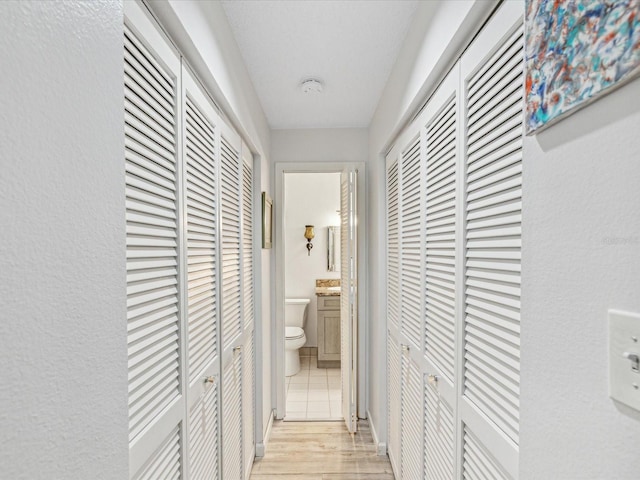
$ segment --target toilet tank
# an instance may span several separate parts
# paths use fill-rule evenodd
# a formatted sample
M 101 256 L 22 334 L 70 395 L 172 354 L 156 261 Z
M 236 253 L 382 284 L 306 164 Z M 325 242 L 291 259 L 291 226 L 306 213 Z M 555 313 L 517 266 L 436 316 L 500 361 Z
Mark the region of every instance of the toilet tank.
M 287 298 L 285 301 L 285 311 L 284 316 L 285 322 L 285 326 L 292 326 L 304 328 L 306 322 L 307 314 L 306 309 L 310 302 L 310 299 L 304 298 Z

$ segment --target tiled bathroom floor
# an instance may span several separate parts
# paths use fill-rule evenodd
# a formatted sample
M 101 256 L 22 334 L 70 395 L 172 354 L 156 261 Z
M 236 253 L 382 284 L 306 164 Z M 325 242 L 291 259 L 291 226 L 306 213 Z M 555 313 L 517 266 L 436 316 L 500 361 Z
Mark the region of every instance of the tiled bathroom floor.
M 316 420 L 342 420 L 341 405 L 341 377 L 339 368 L 326 369 L 317 367 L 317 357 L 301 357 L 301 369 L 299 373 L 290 377 L 286 377 L 286 385 L 287 389 L 285 421 Z

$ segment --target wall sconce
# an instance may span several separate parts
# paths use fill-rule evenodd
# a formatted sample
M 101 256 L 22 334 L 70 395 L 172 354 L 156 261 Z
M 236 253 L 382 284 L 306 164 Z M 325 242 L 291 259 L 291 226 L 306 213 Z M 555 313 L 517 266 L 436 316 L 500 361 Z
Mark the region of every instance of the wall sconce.
M 314 226 L 312 225 L 306 225 L 305 227 L 305 231 L 304 236 L 307 240 L 307 243 L 306 247 L 308 251 L 308 256 L 310 256 L 311 249 L 313 248 L 311 241 L 314 237 L 315 236 L 314 231 Z

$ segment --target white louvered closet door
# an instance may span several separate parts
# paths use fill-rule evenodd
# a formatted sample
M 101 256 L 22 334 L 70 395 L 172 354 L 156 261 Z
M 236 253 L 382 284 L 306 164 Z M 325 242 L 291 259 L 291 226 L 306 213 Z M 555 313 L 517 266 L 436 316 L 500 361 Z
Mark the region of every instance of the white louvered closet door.
M 401 208 L 399 209 L 400 225 L 399 235 L 400 243 L 400 267 L 399 271 L 401 288 L 400 297 L 400 321 L 401 343 L 411 346 L 414 351 L 422 350 L 423 311 L 424 297 L 422 293 L 423 279 L 423 187 L 423 168 L 421 154 L 421 139 L 418 131 L 408 137 L 400 140 L 401 149 L 399 162 L 401 166 L 400 187 Z
M 400 389 L 401 401 L 400 478 L 404 480 L 422 477 L 424 455 L 423 444 L 423 403 L 421 398 L 423 379 L 422 370 L 425 296 L 423 291 L 425 250 L 424 219 L 425 198 L 424 181 L 424 144 L 418 123 L 414 122 L 399 139 L 399 159 L 400 173 L 399 192 L 400 200 L 399 217 L 400 261 L 399 268 L 401 292 L 400 297 L 400 318 L 401 382 Z
M 242 415 L 243 409 L 242 400 L 242 371 L 243 353 L 242 348 L 237 347 L 234 351 L 228 362 L 223 368 L 222 377 L 222 462 L 223 469 L 222 479 L 243 479 L 242 453 L 243 448 L 242 441 L 243 434 L 242 427 Z
M 187 344 L 186 353 L 188 380 L 188 462 L 186 468 L 189 478 L 217 479 L 219 475 L 219 372 L 220 366 L 218 325 L 219 321 L 218 288 L 219 263 L 218 206 L 218 116 L 212 104 L 196 82 L 188 69 L 183 67 L 182 74 L 183 96 L 183 130 L 184 146 L 183 150 L 185 209 L 187 311 Z
M 400 281 L 399 210 L 400 206 L 399 191 L 399 173 L 398 152 L 395 146 L 386 157 L 386 192 L 387 270 L 386 288 L 387 302 L 387 383 L 388 404 L 387 427 L 388 436 L 387 441 L 389 457 L 394 471 L 400 472 L 400 431 L 401 427 L 400 408 L 400 391 L 401 387 L 400 370 L 400 344 L 399 340 L 400 312 Z
M 464 212 L 465 216 L 464 314 L 464 327 L 462 343 L 463 360 L 459 434 L 462 439 L 463 477 L 469 479 L 518 478 L 519 375 L 520 365 L 520 290 L 523 103 L 523 8 L 521 2 L 506 2 L 490 21 L 462 58 L 461 63 L 464 91 L 466 171 Z
M 221 406 L 223 478 L 243 479 L 243 436 L 242 399 L 244 345 L 243 336 L 242 271 L 242 180 L 241 143 L 240 137 L 222 121 L 220 127 L 220 187 L 222 251 L 221 299 L 222 340 L 222 402 Z
M 243 370 L 243 446 L 243 462 L 245 474 L 245 478 L 248 478 L 255 455 L 255 387 L 254 318 L 255 314 L 254 301 L 254 237 L 253 233 L 254 217 L 253 205 L 254 205 L 253 157 L 247 146 L 243 142 L 242 147 L 242 269 L 243 337 L 244 341 Z
M 424 418 L 423 414 L 422 387 L 422 376 L 420 366 L 411 358 L 410 347 L 405 345 L 402 350 L 401 363 L 401 457 L 400 478 L 404 480 L 419 479 L 423 477 L 423 424 Z
M 423 134 L 425 177 L 425 249 L 426 257 L 423 295 L 426 299 L 424 321 L 423 392 L 424 430 L 424 469 L 423 478 L 430 480 L 454 478 L 455 451 L 454 432 L 455 428 L 456 384 L 458 377 L 456 370 L 457 315 L 456 298 L 458 291 L 456 273 L 461 267 L 456 243 L 459 229 L 457 212 L 459 200 L 458 196 L 460 149 L 459 92 L 459 67 L 455 66 L 444 79 L 425 107 L 419 119 Z
M 182 338 L 179 261 L 181 254 L 179 238 L 180 156 L 180 59 L 138 3 L 127 2 L 124 32 L 125 133 L 127 269 L 127 309 L 129 388 L 129 426 L 130 478 L 141 479 L 167 478 L 176 479 L 183 478 L 184 454 L 182 446 L 185 436 L 184 372 L 179 358 Z
M 387 168 L 387 187 L 386 191 L 387 199 L 387 269 L 388 273 L 387 290 L 387 314 L 389 325 L 397 332 L 399 327 L 400 307 L 399 270 L 400 266 L 399 247 L 399 175 L 397 158 L 394 157 L 391 163 Z
M 349 168 L 344 170 L 341 174 L 341 317 L 341 379 L 342 401 L 342 414 L 349 432 L 355 433 L 357 429 L 357 413 L 356 409 L 357 387 L 356 379 L 358 351 L 357 345 L 358 287 L 357 267 L 358 262 L 357 239 L 357 226 L 356 221 L 358 212 L 357 199 L 357 171 Z

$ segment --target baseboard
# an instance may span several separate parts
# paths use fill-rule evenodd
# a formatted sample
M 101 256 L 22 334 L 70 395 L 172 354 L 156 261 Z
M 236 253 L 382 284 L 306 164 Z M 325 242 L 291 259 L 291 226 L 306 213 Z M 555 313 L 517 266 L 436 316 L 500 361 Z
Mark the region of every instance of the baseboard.
M 257 444 L 256 445 L 256 454 L 255 452 L 256 457 L 264 457 L 266 450 L 266 446 L 270 437 L 271 432 L 273 424 L 275 414 L 275 410 L 271 410 L 269 420 L 264 434 L 263 441 Z
M 369 411 L 367 411 L 367 415 L 372 436 L 374 444 L 376 445 L 376 451 L 378 456 L 387 456 L 387 447 L 385 442 L 380 442 L 376 431 L 375 426 L 372 420 L 372 417 Z

